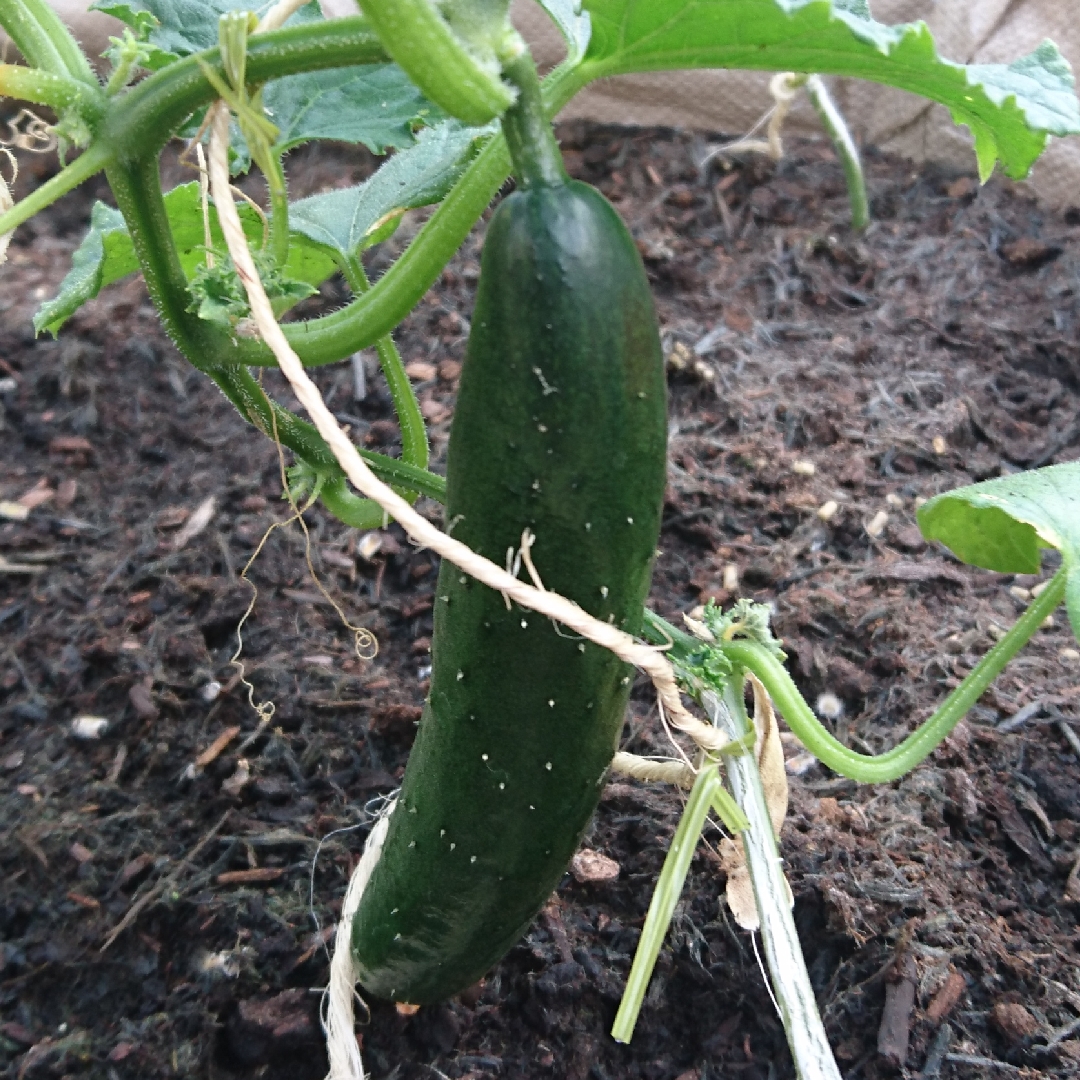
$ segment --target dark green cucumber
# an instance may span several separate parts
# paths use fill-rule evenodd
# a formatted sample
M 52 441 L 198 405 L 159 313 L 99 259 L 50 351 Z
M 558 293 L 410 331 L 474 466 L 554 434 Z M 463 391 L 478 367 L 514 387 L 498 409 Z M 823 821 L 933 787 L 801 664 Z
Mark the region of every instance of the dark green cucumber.
M 488 224 L 473 322 L 450 436 L 446 520 L 452 535 L 501 566 L 529 528 L 537 537 L 531 555 L 543 583 L 599 618 L 637 634 L 657 543 L 665 472 L 666 406 L 662 354 L 650 291 L 634 242 L 617 214 L 597 191 L 570 181 L 521 189 L 504 200 Z M 353 948 L 362 987 L 379 996 L 418 1004 L 442 999 L 473 984 L 510 948 L 558 883 L 595 808 L 622 726 L 632 670 L 612 654 L 513 604 L 444 561 L 436 590 L 432 684 L 386 840 L 353 924 Z

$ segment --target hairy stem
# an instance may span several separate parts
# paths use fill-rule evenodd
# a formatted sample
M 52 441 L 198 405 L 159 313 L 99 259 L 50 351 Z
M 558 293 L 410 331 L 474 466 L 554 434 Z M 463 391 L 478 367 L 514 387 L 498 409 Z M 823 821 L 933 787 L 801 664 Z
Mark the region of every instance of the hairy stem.
M 805 84 L 808 95 L 824 127 L 832 142 L 844 169 L 851 210 L 853 228 L 860 231 L 866 228 L 869 221 L 869 210 L 866 186 L 859 153 L 842 114 L 836 106 L 820 76 L 810 74 Z
M 115 147 L 119 157 L 136 158 L 156 155 L 187 117 L 219 96 L 199 64 L 204 64 L 221 79 L 226 78 L 218 47 L 182 59 L 149 76 L 114 101 L 102 136 Z M 367 22 L 359 16 L 287 27 L 251 36 L 247 45 L 246 78 L 250 86 L 299 72 L 384 62 L 389 59 Z
M 531 54 L 525 49 L 504 66 L 504 74 L 518 89 L 518 100 L 502 116 L 502 129 L 514 167 L 514 175 L 522 187 L 545 186 L 558 186 L 567 182 L 567 177 L 561 154 L 542 100 L 540 84 Z
M 429 460 L 429 447 L 426 428 L 415 393 L 392 335 L 387 334 L 376 343 L 377 356 L 388 385 L 401 430 L 403 460 L 420 468 L 426 468 Z M 371 287 L 360 258 L 350 258 L 345 267 L 345 273 L 349 284 L 355 293 L 365 292 Z
M 513 101 L 512 91 L 501 82 L 496 64 L 479 62 L 475 53 L 461 42 L 431 0 L 365 0 L 364 10 L 390 54 L 428 98 L 448 113 L 471 125 L 484 125 L 500 115 Z
M 722 651 L 735 664 L 753 672 L 765 686 L 790 728 L 810 752 L 835 772 L 863 783 L 887 782 L 904 775 L 925 759 L 954 728 L 1010 660 L 1032 636 L 1063 598 L 1066 584 L 1066 570 L 1062 567 L 1000 641 L 986 654 L 927 721 L 892 750 L 879 755 L 863 755 L 849 749 L 828 732 L 813 713 L 779 660 L 757 643 L 741 640 L 722 643 Z
M 289 209 L 287 185 L 281 156 L 271 151 L 263 156 L 262 166 L 270 203 L 270 232 L 269 239 L 270 251 L 276 266 L 280 268 L 284 267 L 288 259 L 289 247 Z
M 501 135 L 493 137 L 467 169 L 405 251 L 369 290 L 338 311 L 311 322 L 286 324 L 283 328 L 287 339 L 307 367 L 335 362 L 361 349 L 371 346 L 403 320 L 435 281 L 501 187 L 510 170 L 510 160 L 505 140 Z M 543 83 L 545 106 L 549 116 L 555 114 L 580 87 L 574 68 L 553 72 Z M 238 344 L 237 361 L 250 366 L 274 366 L 275 360 L 262 342 L 245 341 Z
M 186 311 L 191 299 L 170 228 L 162 194 L 157 156 L 148 160 L 123 163 L 113 161 L 107 169 L 106 175 L 129 230 L 149 292 L 168 335 L 193 365 L 204 371 L 227 365 L 232 340 L 224 330 Z
M 269 437 L 273 437 L 275 430 L 279 441 L 316 470 L 327 475 L 329 483 L 345 476 L 333 454 L 315 428 L 272 400 L 245 368 L 234 368 L 210 372 L 211 377 L 242 416 Z M 437 475 L 402 461 L 369 451 L 359 450 L 360 455 L 376 475 L 385 482 L 412 489 L 439 501 L 445 500 L 445 479 Z
M 699 772 L 676 830 L 651 899 L 643 930 L 611 1034 L 617 1042 L 626 1043 L 630 1041 L 658 955 L 684 884 L 704 824 L 717 792 L 722 788 L 716 765 L 712 764 Z
M 95 143 L 45 183 L 38 187 L 8 211 L 0 215 L 0 235 L 10 232 L 94 175 L 109 165 L 110 155 L 107 147 Z
M 56 75 L 69 77 L 98 89 L 98 81 L 85 55 L 61 20 L 45 0 L 0 0 L 0 23 L 29 64 Z
M 65 74 L 58 74 L 45 70 L 10 64 L 0 64 L 0 96 L 15 98 L 50 107 L 57 113 L 75 108 L 91 127 L 100 120 L 105 105 L 102 92 L 82 81 Z

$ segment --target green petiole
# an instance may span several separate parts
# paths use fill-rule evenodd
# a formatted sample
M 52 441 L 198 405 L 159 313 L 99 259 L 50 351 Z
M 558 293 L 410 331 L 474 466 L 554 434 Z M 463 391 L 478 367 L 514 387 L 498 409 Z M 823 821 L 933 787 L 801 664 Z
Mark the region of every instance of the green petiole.
M 0 216 L 0 235 L 10 232 L 108 166 L 111 160 L 111 155 L 107 148 L 95 142 L 61 171 L 33 190 L 8 211 Z
M 0 23 L 30 65 L 59 76 L 66 76 L 90 86 L 100 93 L 97 79 L 85 55 L 58 16 L 44 0 L 0 0 Z
M 0 95 L 47 106 L 58 112 L 74 108 L 88 124 L 95 125 L 104 113 L 104 100 L 100 91 L 84 82 L 65 74 L 57 74 L 43 69 L 11 64 L 0 64 Z
M 661 946 L 680 895 L 701 833 L 709 811 L 725 792 L 715 764 L 710 764 L 699 772 L 676 830 L 653 895 L 623 996 L 611 1033 L 615 1040 L 622 1043 L 630 1043 L 636 1022 Z M 735 809 L 745 822 L 736 804 Z
M 476 48 L 467 48 L 430 0 L 365 0 L 364 11 L 390 54 L 425 95 L 448 113 L 471 125 L 482 126 L 499 116 L 514 100 L 512 91 L 499 78 L 498 65 L 494 55 L 478 58 Z M 499 23 L 505 23 L 505 8 L 503 4 L 502 18 Z
M 887 782 L 904 775 L 924 760 L 954 728 L 1010 660 L 1034 634 L 1065 596 L 1066 570 L 1061 568 L 1017 621 L 952 692 L 927 721 L 892 750 L 879 755 L 862 755 L 847 748 L 824 728 L 801 696 L 784 666 L 757 643 L 735 641 L 721 645 L 726 656 L 736 665 L 754 673 L 766 687 L 789 726 L 808 750 L 834 771 L 863 783 Z
M 401 430 L 403 460 L 422 469 L 426 468 L 429 460 L 429 449 L 426 427 L 412 385 L 406 372 L 399 352 L 389 332 L 376 342 L 376 349 L 380 364 L 388 385 Z M 350 287 L 357 296 L 371 289 L 370 283 L 359 256 L 348 259 L 343 269 Z
M 404 252 L 370 290 L 336 312 L 311 322 L 284 325 L 286 336 L 307 367 L 335 362 L 361 349 L 374 345 L 378 339 L 395 328 L 411 311 L 436 280 L 509 175 L 511 164 L 504 136 L 498 134 L 483 148 Z M 549 117 L 558 112 L 580 87 L 576 68 L 560 68 L 552 72 L 542 83 L 543 100 Z M 238 344 L 235 361 L 250 366 L 274 366 L 273 356 L 261 342 L 245 341 Z
M 865 229 L 869 221 L 869 208 L 866 184 L 859 153 L 844 118 L 835 104 L 820 76 L 811 74 L 806 80 L 805 85 L 809 98 L 834 146 L 843 167 L 849 196 L 853 228 L 858 231 Z
M 710 651 L 722 656 L 732 666 L 731 678 L 741 677 L 741 671 L 750 671 L 760 679 L 794 734 L 806 748 L 833 771 L 862 783 L 880 783 L 897 779 L 916 767 L 944 740 L 1016 653 L 1020 650 L 1064 598 L 1066 583 L 1066 568 L 1060 569 L 1022 615 L 924 724 L 891 750 L 879 755 L 864 755 L 848 749 L 823 727 L 800 693 L 778 657 L 757 642 L 738 638 L 707 644 L 680 631 L 646 609 L 643 633 L 655 644 L 672 644 L 670 656 L 678 671 L 683 659 Z
M 332 483 L 343 476 L 340 466 L 314 427 L 272 401 L 246 369 L 236 368 L 208 373 L 241 415 L 269 437 L 274 436 L 323 478 L 324 483 Z M 446 479 L 413 464 L 373 452 L 360 449 L 359 453 L 379 479 L 396 486 L 410 489 L 441 502 L 445 499 Z

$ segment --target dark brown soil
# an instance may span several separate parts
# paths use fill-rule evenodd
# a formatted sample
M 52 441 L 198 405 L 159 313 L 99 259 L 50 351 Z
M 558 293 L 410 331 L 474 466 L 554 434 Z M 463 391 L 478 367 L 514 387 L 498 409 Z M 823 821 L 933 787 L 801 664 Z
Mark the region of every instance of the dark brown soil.
M 379 637 L 379 657 L 366 663 L 310 578 L 298 529 L 274 531 L 250 571 L 259 592 L 243 636 L 254 699 L 277 707 L 264 734 L 229 658 L 252 591 L 237 578 L 270 523 L 284 519 L 277 453 L 164 340 L 140 282 L 121 283 L 82 311 L 56 342 L 32 339 L 30 314 L 55 289 L 88 218 L 89 194 L 75 195 L 18 232 L 0 293 L 0 499 L 42 499 L 23 521 L 0 521 L 0 1075 L 12 1077 L 321 1077 L 326 1069 L 317 1018 L 329 933 L 375 806 L 399 779 L 426 686 L 435 562 L 391 527 L 374 553 L 319 509 L 307 513 L 314 567 L 350 618 Z M 652 603 L 667 616 L 744 593 L 773 603 L 795 677 L 810 702 L 830 691 L 843 705 L 836 732 L 857 749 L 885 749 L 927 715 L 1022 607 L 1028 580 L 967 569 L 919 537 L 915 500 L 980 479 L 1077 456 L 1080 451 L 1080 217 L 1044 214 L 1008 183 L 975 181 L 867 154 L 875 224 L 860 238 L 848 231 L 843 178 L 828 146 L 797 144 L 783 163 L 699 164 L 707 143 L 690 135 L 574 126 L 562 131 L 569 167 L 613 198 L 637 237 L 654 283 L 671 364 L 670 486 Z M 1078 933 L 1080 655 L 1060 612 L 936 755 L 902 782 L 866 789 L 792 756 L 792 809 L 782 843 L 808 963 L 844 1076 L 885 1077 L 902 1065 L 927 1077 L 1070 1076 L 1080 1071 Z M 700 1079 L 789 1077 L 793 1069 L 748 938 L 727 916 L 717 855 L 701 847 L 630 1047 L 607 1035 L 680 802 L 663 787 L 612 782 L 585 842 L 621 865 L 613 884 L 565 883 L 527 936 L 473 993 L 409 1017 L 376 1002 L 360 1036 L 374 1078 Z M 397 335 L 442 455 L 476 279 L 479 231 Z M 381 377 L 355 402 L 348 365 L 318 373 L 331 405 L 371 447 L 394 450 L 396 434 Z M 292 159 L 297 191 L 362 176 L 371 162 L 329 152 Z M 649 691 L 639 685 L 625 735 L 630 750 L 664 752 Z M 179 532 L 208 497 L 216 510 L 204 529 L 181 545 Z M 100 738 L 74 739 L 70 722 L 85 715 L 109 721 Z M 865 527 L 882 511 L 889 519 L 876 538 Z M 341 302 L 333 283 L 320 303 Z

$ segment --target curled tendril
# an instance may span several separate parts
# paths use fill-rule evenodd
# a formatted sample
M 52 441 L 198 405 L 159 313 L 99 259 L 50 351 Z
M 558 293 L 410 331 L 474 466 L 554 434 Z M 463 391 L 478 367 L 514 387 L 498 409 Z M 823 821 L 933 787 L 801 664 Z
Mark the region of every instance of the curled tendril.
M 58 140 L 55 128 L 29 109 L 23 107 L 14 117 L 6 122 L 10 137 L 5 140 L 0 138 L 0 147 L 6 149 L 12 147 L 32 153 L 49 153 L 57 148 Z

